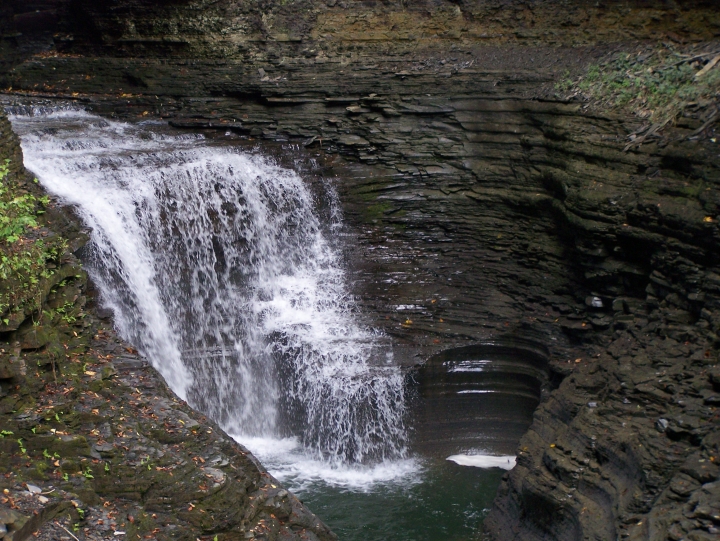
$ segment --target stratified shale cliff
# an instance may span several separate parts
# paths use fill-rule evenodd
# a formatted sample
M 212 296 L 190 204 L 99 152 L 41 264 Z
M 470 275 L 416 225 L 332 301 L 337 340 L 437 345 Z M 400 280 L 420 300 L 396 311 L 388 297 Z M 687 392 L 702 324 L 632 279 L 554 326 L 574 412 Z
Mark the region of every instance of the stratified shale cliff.
M 580 101 L 554 98 L 553 85 L 568 74 L 578 74 L 603 55 L 643 39 L 672 44 L 695 42 L 710 52 L 719 50 L 720 16 L 713 2 L 563 2 L 505 1 L 345 2 L 117 1 L 104 3 L 58 0 L 38 3 L 34 13 L 13 2 L 4 8 L 4 84 L 9 93 L 74 99 L 103 113 L 130 118 L 162 117 L 176 127 L 213 130 L 232 138 L 302 143 L 301 154 L 316 160 L 321 174 L 335 176 L 356 249 L 348 255 L 362 303 L 398 344 L 403 364 L 413 365 L 442 350 L 504 335 L 528 336 L 550 348 L 551 385 L 518 449 L 518 465 L 505 477 L 484 527 L 492 539 L 715 539 L 720 527 L 720 368 L 720 150 L 708 115 L 684 113 L 658 137 L 628 146 L 650 123 L 629 112 L 601 112 Z

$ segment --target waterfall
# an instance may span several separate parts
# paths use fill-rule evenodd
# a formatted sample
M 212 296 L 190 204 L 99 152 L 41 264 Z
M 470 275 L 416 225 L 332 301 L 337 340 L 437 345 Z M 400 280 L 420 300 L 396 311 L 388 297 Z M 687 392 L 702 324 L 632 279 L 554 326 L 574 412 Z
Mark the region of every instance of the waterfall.
M 11 121 L 20 136 L 26 164 L 48 191 L 74 207 L 92 234 L 85 265 L 101 292 L 103 303 L 113 310 L 118 331 L 148 358 L 177 394 L 221 424 L 227 432 L 252 437 L 297 437 L 312 456 L 334 464 L 370 462 L 403 457 L 405 444 L 403 383 L 387 337 L 363 325 L 350 293 L 330 225 L 320 219 L 315 195 L 299 175 L 262 157 L 194 135 L 171 133 L 165 127 L 114 122 L 72 108 L 51 110 L 12 108 Z

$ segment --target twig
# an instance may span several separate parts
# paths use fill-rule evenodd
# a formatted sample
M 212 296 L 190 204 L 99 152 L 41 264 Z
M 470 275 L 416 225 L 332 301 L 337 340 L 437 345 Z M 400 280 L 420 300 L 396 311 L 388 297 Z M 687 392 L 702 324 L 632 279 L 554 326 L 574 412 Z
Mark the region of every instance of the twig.
M 61 524 L 57 522 L 55 523 L 58 525 L 64 530 L 72 537 L 77 541 L 80 541 L 78 537 L 77 537 Z
M 670 117 L 663 122 L 652 125 L 644 135 L 633 140 L 625 146 L 624 151 L 625 152 L 636 146 L 638 147 L 642 145 L 648 138 L 654 136 L 656 132 L 662 129 L 671 119 Z
M 55 384 L 57 385 L 58 381 L 57 380 L 56 368 L 55 364 L 55 360 L 54 356 L 51 356 L 51 365 L 52 367 Z
M 718 50 L 713 52 L 704 53 L 702 54 L 693 56 L 682 60 L 672 64 L 664 68 L 658 68 L 661 69 L 667 69 L 687 62 L 691 62 L 703 58 L 707 56 L 718 55 Z
M 638 71 L 630 72 L 630 74 L 636 77 L 640 75 L 645 73 L 648 68 L 652 68 L 653 71 L 664 71 L 675 67 L 681 64 L 695 61 L 705 57 L 720 54 L 716 51 L 714 52 L 705 53 L 698 55 L 692 56 L 688 56 L 679 61 L 675 62 L 666 66 L 659 65 L 651 66 L 644 67 Z M 646 63 L 649 57 L 638 63 L 642 64 Z
M 713 113 L 709 116 L 708 120 L 699 128 L 689 135 L 688 138 L 691 138 L 700 134 L 717 120 L 718 116 L 718 109 L 716 108 Z
M 699 71 L 695 73 L 695 79 L 699 79 L 705 75 L 709 71 L 720 61 L 720 53 L 714 57 Z
M 649 128 L 651 127 L 651 124 L 645 124 L 639 128 L 634 132 L 628 135 L 628 137 L 637 136 L 644 132 Z

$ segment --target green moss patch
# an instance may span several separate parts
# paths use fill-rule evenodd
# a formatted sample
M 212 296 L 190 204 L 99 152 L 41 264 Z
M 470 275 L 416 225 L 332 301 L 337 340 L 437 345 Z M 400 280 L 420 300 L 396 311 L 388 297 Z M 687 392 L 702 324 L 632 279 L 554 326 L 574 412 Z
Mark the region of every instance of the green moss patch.
M 51 233 L 40 225 L 40 217 L 48 203 L 47 196 L 37 196 L 30 192 L 21 180 L 14 178 L 10 173 L 10 160 L 6 159 L 0 166 L 0 331 L 16 329 L 30 312 L 39 312 L 43 297 L 49 292 L 48 281 L 55 273 L 56 263 L 65 251 L 67 244 L 65 240 Z

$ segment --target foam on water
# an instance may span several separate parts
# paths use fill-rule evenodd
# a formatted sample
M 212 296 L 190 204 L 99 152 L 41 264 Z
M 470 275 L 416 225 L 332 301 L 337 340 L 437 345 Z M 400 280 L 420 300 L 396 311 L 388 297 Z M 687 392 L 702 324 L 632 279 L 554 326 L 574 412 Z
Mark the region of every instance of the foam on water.
M 424 468 L 418 460 L 409 458 L 383 461 L 369 465 L 355 464 L 332 464 L 325 460 L 319 460 L 305 449 L 297 438 L 262 438 L 249 436 L 233 435 L 235 439 L 251 451 L 275 477 L 296 494 L 312 491 L 318 487 L 331 487 L 356 492 L 369 492 L 378 490 L 385 486 L 401 484 L 406 487 L 423 481 Z
M 260 156 L 213 144 L 200 136 L 163 133 L 156 128 L 109 121 L 83 111 L 18 108 L 10 117 L 22 141 L 26 165 L 47 189 L 75 208 L 92 233 L 87 266 L 107 306 L 113 309 L 118 330 L 142 352 L 163 375 L 176 393 L 218 421 L 230 433 L 244 434 L 253 441 L 297 442 L 287 456 L 302 459 L 302 466 L 288 466 L 287 474 L 359 484 L 413 469 L 404 459 L 405 451 L 403 378 L 392 362 L 392 350 L 385 336 L 359 323 L 357 309 L 348 290 L 340 258 L 327 233 L 340 224 L 323 225 L 316 210 L 315 197 L 300 176 Z M 330 216 L 340 215 L 329 192 Z M 375 463 L 369 470 L 347 464 Z
M 511 470 L 516 465 L 516 457 L 511 455 L 497 456 L 478 454 L 459 454 L 447 457 L 447 460 L 462 466 L 465 466 L 481 468 L 499 468 L 507 470 Z

